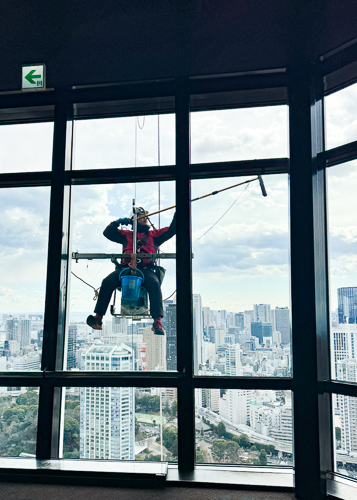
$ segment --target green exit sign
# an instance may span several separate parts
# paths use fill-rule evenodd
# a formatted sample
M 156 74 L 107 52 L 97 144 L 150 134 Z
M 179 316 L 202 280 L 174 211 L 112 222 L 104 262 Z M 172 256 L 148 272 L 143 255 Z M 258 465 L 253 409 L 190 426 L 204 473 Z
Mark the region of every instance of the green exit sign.
M 26 65 L 22 66 L 22 90 L 35 89 L 45 89 L 45 64 L 37 64 L 35 65 Z

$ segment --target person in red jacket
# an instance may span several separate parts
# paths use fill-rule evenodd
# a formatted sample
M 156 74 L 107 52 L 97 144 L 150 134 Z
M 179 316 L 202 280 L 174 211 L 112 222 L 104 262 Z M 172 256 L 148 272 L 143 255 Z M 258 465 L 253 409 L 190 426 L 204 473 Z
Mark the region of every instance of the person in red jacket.
M 164 331 L 161 320 L 163 316 L 163 303 L 160 283 L 154 267 L 150 259 L 142 259 L 137 266 L 144 274 L 144 279 L 143 286 L 148 290 L 150 305 L 150 313 L 154 321 L 153 326 L 154 333 L 160 335 L 164 335 Z M 176 213 L 174 216 L 170 226 L 157 230 L 151 230 L 147 216 L 148 212 L 142 210 L 143 216 L 138 217 L 137 234 L 137 252 L 148 253 L 157 253 L 158 247 L 176 234 Z M 119 286 L 119 276 L 121 269 L 117 269 L 103 280 L 94 312 L 96 314 L 88 316 L 87 320 L 87 324 L 94 329 L 98 330 L 102 330 L 102 319 L 106 312 L 113 292 Z M 103 233 L 105 237 L 112 241 L 123 245 L 123 253 L 130 255 L 133 250 L 133 230 L 127 230 L 119 229 L 119 225 L 127 225 L 132 224 L 132 219 L 128 218 L 123 218 L 110 223 L 106 228 Z M 128 266 L 130 259 L 123 258 L 121 264 L 124 266 Z

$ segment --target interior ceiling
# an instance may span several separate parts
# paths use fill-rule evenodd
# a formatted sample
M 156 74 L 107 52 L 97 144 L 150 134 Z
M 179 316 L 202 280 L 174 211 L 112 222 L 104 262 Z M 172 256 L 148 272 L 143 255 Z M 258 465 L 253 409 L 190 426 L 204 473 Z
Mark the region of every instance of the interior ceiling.
M 94 84 L 153 79 L 185 75 L 205 75 L 287 67 L 297 48 L 297 41 L 303 42 L 307 56 L 312 60 L 356 37 L 357 7 L 355 0 L 118 0 L 88 0 L 84 1 L 58 0 L 50 2 L 46 0 L 11 0 L 2 8 L 0 38 L 3 66 L 0 76 L 0 91 L 19 90 L 21 82 L 21 64 L 45 63 L 47 67 L 47 87 Z

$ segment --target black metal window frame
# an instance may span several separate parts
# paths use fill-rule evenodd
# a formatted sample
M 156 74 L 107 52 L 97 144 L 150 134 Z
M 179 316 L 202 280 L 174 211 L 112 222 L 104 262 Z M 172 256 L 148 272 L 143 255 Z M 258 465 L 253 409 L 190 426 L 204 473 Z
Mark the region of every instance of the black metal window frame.
M 301 56 L 286 70 L 265 71 L 217 77 L 183 78 L 162 81 L 80 88 L 62 88 L 35 93 L 0 95 L 0 123 L 13 123 L 54 120 L 52 171 L 42 172 L 0 174 L 0 187 L 51 186 L 50 219 L 43 351 L 41 372 L 1 373 L 0 386 L 36 386 L 40 388 L 38 427 L 37 459 L 58 458 L 62 387 L 117 386 L 150 387 L 178 387 L 178 466 L 181 471 L 193 471 L 195 453 L 194 388 L 265 389 L 294 391 L 294 445 L 296 494 L 301 498 L 319 498 L 326 493 L 326 476 L 333 468 L 332 414 L 331 395 L 335 393 L 357 396 L 357 385 L 331 381 L 329 342 L 325 171 L 328 166 L 357 158 L 357 141 L 328 151 L 324 150 L 323 98 L 330 80 L 337 87 L 331 75 L 340 70 L 349 59 L 357 60 L 356 47 L 346 47 L 337 58 L 335 53 L 313 65 Z M 66 372 L 62 370 L 67 294 L 71 186 L 75 184 L 154 181 L 172 180 L 176 182 L 177 224 L 177 308 L 177 372 L 95 374 L 86 372 Z M 186 347 L 193 344 L 192 321 L 192 301 L 190 183 L 192 179 L 274 173 L 288 173 L 290 177 L 292 317 L 294 378 L 194 377 L 192 351 Z M 74 119 L 131 114 L 151 111 L 143 102 L 154 102 L 151 112 L 176 112 L 176 162 L 175 166 L 129 168 L 83 171 L 71 170 Z M 190 111 L 278 104 L 289 102 L 290 158 L 198 164 L 190 164 Z M 350 76 L 339 82 L 340 87 L 352 80 Z

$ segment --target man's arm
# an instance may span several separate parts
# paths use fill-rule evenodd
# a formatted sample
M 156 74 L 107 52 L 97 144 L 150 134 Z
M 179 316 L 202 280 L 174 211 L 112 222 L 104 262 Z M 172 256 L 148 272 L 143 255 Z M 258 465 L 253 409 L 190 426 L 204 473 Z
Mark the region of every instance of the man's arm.
M 175 213 L 171 223 L 170 226 L 157 231 L 158 235 L 156 236 L 155 234 L 154 238 L 154 242 L 155 246 L 159 246 L 168 240 L 176 234 L 176 213 Z
M 111 241 L 124 245 L 126 245 L 127 239 L 125 235 L 122 231 L 118 230 L 119 222 L 117 221 L 113 221 L 107 226 L 103 232 L 104 236 Z

